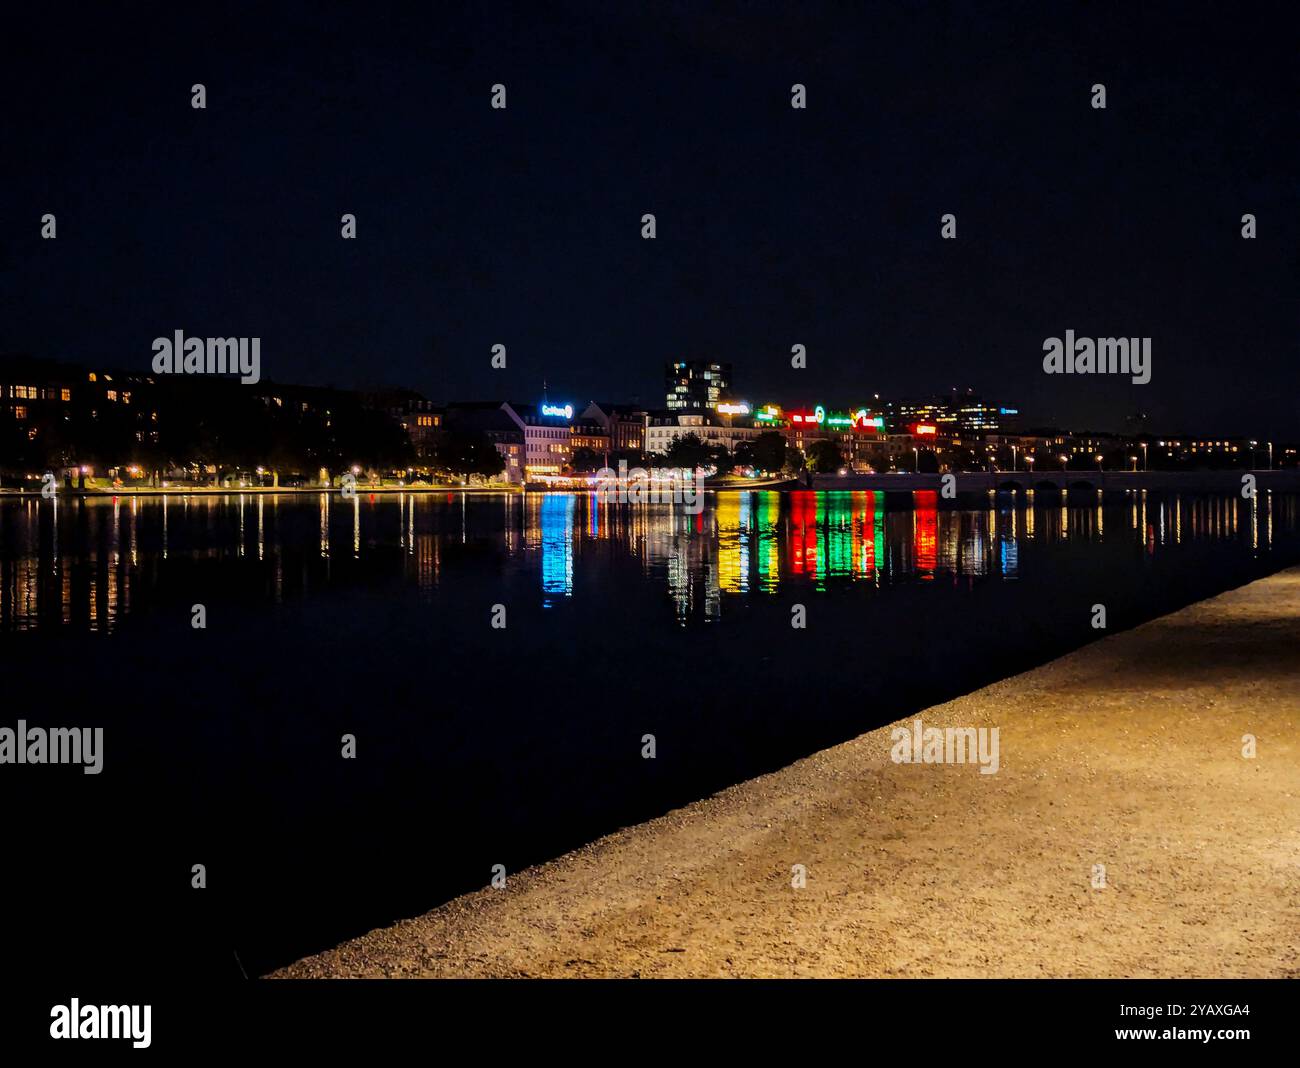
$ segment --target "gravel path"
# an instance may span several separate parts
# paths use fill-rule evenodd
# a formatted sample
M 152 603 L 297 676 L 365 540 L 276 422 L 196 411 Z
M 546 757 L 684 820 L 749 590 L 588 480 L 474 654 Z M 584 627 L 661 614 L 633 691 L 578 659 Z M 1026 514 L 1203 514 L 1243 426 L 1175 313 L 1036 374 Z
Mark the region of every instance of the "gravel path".
M 280 970 L 276 977 L 640 976 L 645 977 L 1300 976 L 1300 567 L 1224 594 L 920 714 L 925 726 L 999 727 L 1000 770 L 986 776 L 973 764 L 893 763 L 888 726 L 509 878 L 504 890 L 486 889 Z M 792 866 L 806 866 L 806 887 L 792 888 Z M 1243 757 L 1243 735 L 1256 737 L 1257 756 Z M 1095 864 L 1105 867 L 1105 887 L 1096 887 Z

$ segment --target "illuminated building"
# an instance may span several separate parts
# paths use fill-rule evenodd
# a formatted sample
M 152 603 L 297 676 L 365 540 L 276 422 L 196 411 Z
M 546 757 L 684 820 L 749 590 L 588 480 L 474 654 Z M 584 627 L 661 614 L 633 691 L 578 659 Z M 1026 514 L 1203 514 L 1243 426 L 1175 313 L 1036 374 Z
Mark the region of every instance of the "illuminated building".
M 822 404 L 804 409 L 790 409 L 785 412 L 785 425 L 781 430 L 790 446 L 806 454 L 816 441 L 830 441 L 840 446 L 842 451 L 847 451 L 850 445 L 851 426 L 844 413 L 828 411 Z
M 752 419 L 743 417 L 723 417 L 711 412 L 693 412 L 689 413 L 660 412 L 648 414 L 645 431 L 645 451 L 651 455 L 665 453 L 676 439 L 692 433 L 707 445 L 723 445 L 731 453 L 740 442 L 756 438 L 765 428 L 752 426 Z
M 520 484 L 524 481 L 525 435 L 518 422 L 507 413 L 502 402 L 461 402 L 448 405 L 446 411 L 446 424 L 450 427 L 461 427 L 475 429 L 485 434 L 493 445 L 501 459 L 503 466 L 502 477 L 510 484 Z
M 415 391 L 403 389 L 395 389 L 361 394 L 363 406 L 387 413 L 406 433 L 413 447 L 417 460 L 426 460 L 431 457 L 436 434 L 443 422 L 444 414 L 441 408 Z
M 727 398 L 731 387 L 732 369 L 730 363 L 699 361 L 676 361 L 665 364 L 666 407 L 671 410 L 697 411 L 715 409 L 719 402 Z
M 516 424 L 524 434 L 524 476 L 526 480 L 538 475 L 557 475 L 571 463 L 570 422 L 573 416 L 573 405 L 546 403 L 539 405 L 518 404 L 507 402 L 502 404 L 502 409 Z
M 43 434 L 52 431 L 59 424 L 71 421 L 71 406 L 75 389 L 80 400 L 86 378 L 78 369 L 48 361 L 8 358 L 0 362 L 0 417 L 16 426 L 23 436 L 33 441 Z
M 571 464 L 573 450 L 571 425 L 574 417 L 574 405 L 566 402 L 552 402 L 548 400 L 540 404 L 526 404 L 507 401 L 501 402 L 453 403 L 447 407 L 448 422 L 474 426 L 487 432 L 506 464 L 505 478 L 510 482 L 525 482 L 540 475 L 558 475 Z M 592 440 L 597 436 L 593 427 Z M 494 416 L 497 411 L 504 419 Z
M 1015 423 L 1019 417 L 1018 409 L 986 403 L 970 390 L 945 396 L 937 396 L 925 399 L 906 399 L 889 405 L 892 424 L 899 427 L 919 423 L 936 425 L 940 437 L 956 432 L 977 433 L 995 432 Z
M 592 401 L 581 414 L 582 420 L 595 420 L 602 425 L 609 440 L 609 448 L 615 452 L 640 454 L 645 451 L 646 412 L 633 406 Z
M 54 471 L 67 479 L 79 476 L 78 465 L 92 457 L 74 455 L 74 448 L 92 454 L 113 441 L 115 455 L 100 456 L 102 460 L 126 460 L 136 449 L 157 444 L 159 437 L 158 423 L 159 389 L 151 375 L 102 367 L 92 370 L 58 361 L 18 356 L 0 357 L 0 432 L 6 442 L 6 455 L 0 455 L 0 464 L 15 471 Z M 218 380 L 213 385 L 214 392 L 223 384 Z
M 595 456 L 597 462 L 588 466 L 593 470 L 607 466 L 610 449 L 610 437 L 603 424 L 597 419 L 579 418 L 570 423 L 570 446 L 571 456 L 577 456 L 580 449 Z
M 1134 449 L 1146 448 L 1151 466 L 1178 467 L 1225 467 L 1262 468 L 1274 466 L 1274 458 L 1271 443 L 1239 437 L 1177 436 L 1154 440 L 1144 435 L 1144 441 L 1132 444 Z

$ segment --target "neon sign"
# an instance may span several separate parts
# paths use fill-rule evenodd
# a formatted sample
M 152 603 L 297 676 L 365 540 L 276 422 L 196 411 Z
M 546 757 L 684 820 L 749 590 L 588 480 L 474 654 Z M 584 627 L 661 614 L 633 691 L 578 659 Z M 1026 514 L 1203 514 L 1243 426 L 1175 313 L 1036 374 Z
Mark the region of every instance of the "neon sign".
M 717 410 L 720 414 L 733 415 L 746 415 L 750 413 L 750 408 L 748 404 L 744 402 L 727 402 L 718 404 Z
M 541 413 L 543 416 L 558 417 L 569 419 L 573 418 L 573 408 L 571 404 L 567 404 L 563 406 L 544 404 L 541 408 Z
M 819 424 L 824 423 L 826 416 L 825 410 L 821 405 L 817 405 L 814 412 L 815 421 Z
M 778 418 L 779 410 L 775 405 L 769 405 L 755 413 L 754 420 L 761 421 L 774 421 Z
M 937 431 L 936 425 L 918 424 L 915 427 L 916 434 L 921 435 L 935 435 Z

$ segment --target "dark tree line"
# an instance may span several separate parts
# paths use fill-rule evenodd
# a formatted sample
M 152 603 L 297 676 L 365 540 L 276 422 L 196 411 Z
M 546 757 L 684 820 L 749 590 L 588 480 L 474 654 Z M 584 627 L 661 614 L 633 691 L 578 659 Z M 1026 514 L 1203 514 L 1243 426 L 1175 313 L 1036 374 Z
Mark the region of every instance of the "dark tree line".
M 414 463 L 414 452 L 405 430 L 388 413 L 365 407 L 357 396 L 336 390 L 307 402 L 249 389 L 221 381 L 133 388 L 131 403 L 114 402 L 91 393 L 68 405 L 32 403 L 26 421 L 8 420 L 0 432 L 0 470 L 12 475 L 87 464 L 98 471 L 138 465 L 146 474 L 196 466 L 224 472 L 262 467 L 277 473 L 315 476 L 322 468 L 333 474 L 354 466 L 384 470 L 402 468 Z

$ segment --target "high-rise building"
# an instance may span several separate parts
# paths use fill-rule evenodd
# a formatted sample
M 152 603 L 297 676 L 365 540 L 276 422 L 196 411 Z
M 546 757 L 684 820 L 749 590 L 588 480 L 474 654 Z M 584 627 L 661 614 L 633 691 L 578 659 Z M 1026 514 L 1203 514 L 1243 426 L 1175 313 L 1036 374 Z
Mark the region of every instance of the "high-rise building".
M 669 410 L 697 410 L 716 409 L 718 402 L 727 397 L 731 387 L 732 368 L 730 363 L 702 361 L 675 361 L 665 364 L 666 405 Z

